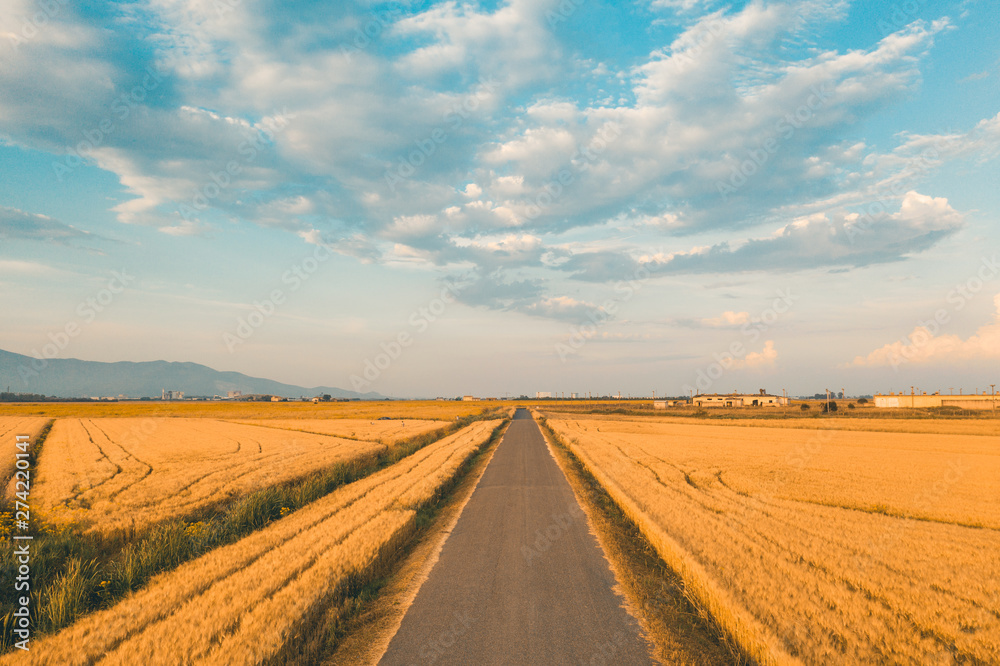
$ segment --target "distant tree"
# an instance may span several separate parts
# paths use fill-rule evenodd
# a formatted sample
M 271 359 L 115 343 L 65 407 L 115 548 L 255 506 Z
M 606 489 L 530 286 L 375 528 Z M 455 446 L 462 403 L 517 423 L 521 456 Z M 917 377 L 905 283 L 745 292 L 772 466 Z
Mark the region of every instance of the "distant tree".
M 867 398 L 861 397 L 863 398 L 858 399 L 857 403 L 863 405 L 868 403 L 869 402 Z
M 826 399 L 826 393 L 816 393 L 818 394 L 814 394 L 813 398 L 818 400 L 821 399 Z
M 331 395 L 329 394 L 323 394 L 322 396 L 322 400 L 325 401 L 330 401 L 331 399 Z
M 848 404 L 848 409 L 850 409 L 852 410 L 856 408 L 855 404 L 853 402 Z
M 800 407 L 801 411 L 807 411 L 811 409 L 811 406 L 807 403 L 802 403 Z
M 840 392 L 838 392 L 836 397 L 843 399 L 845 398 L 844 392 L 842 391 Z
M 836 401 L 824 401 L 822 408 L 822 413 L 833 412 L 837 412 L 838 408 Z

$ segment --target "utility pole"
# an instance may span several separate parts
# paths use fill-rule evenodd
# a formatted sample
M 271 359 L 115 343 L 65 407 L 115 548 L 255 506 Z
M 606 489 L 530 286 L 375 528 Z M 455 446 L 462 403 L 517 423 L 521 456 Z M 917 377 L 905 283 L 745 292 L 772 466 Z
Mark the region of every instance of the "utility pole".
M 827 401 L 827 414 L 831 413 L 830 412 L 830 390 L 825 388 Z
M 995 388 L 995 384 L 991 384 L 992 405 L 992 409 L 995 410 L 996 409 Z

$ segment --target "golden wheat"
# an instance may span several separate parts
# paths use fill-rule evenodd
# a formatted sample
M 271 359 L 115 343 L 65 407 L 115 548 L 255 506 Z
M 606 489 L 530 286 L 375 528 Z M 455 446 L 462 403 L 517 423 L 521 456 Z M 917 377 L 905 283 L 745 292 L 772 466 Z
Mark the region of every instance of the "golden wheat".
M 275 402 L 211 401 L 143 401 L 68 403 L 0 403 L 0 416 L 42 416 L 50 418 L 109 418 L 176 417 L 230 419 L 337 419 L 344 418 L 373 420 L 383 416 L 393 419 L 425 419 L 453 421 L 457 418 L 480 414 L 483 410 L 499 406 L 499 402 L 474 402 L 447 400 L 427 400 L 423 401 L 368 401 L 346 402 Z
M 249 491 L 295 479 L 337 463 L 375 454 L 385 448 L 378 443 L 203 419 L 165 418 L 133 419 L 119 418 L 111 419 L 57 419 L 39 457 L 37 481 L 32 500 L 55 522 L 79 521 L 93 530 L 108 531 L 133 526 L 140 527 L 189 513 Z
M 439 420 L 420 420 L 408 419 L 386 420 L 352 419 L 260 419 L 235 421 L 247 425 L 253 425 L 353 439 L 379 442 L 387 445 L 439 429 L 447 427 L 447 423 Z
M 788 430 L 577 418 L 550 419 L 549 424 L 639 526 L 664 558 L 733 638 L 763 663 L 996 663 L 1000 658 L 1000 523 L 1000 446 L 994 437 Z
M 388 468 L 342 488 L 232 545 L 222 547 L 153 580 L 147 587 L 109 609 L 92 614 L 67 629 L 34 645 L 29 656 L 5 656 L 0 663 L 119 664 L 216 663 L 239 664 L 265 663 L 281 652 L 305 619 L 320 608 L 325 599 L 354 573 L 364 570 L 412 529 L 417 508 L 433 497 L 477 448 L 488 440 L 498 421 L 477 422 L 458 432 L 426 447 Z
M 986 417 L 969 420 L 950 418 L 857 418 L 848 416 L 804 417 L 786 411 L 780 418 L 773 416 L 779 413 L 770 409 L 756 412 L 762 416 L 772 418 L 753 418 L 745 416 L 751 409 L 733 410 L 723 419 L 719 418 L 723 410 L 714 409 L 707 414 L 717 418 L 712 420 L 656 414 L 637 416 L 610 414 L 585 414 L 541 408 L 541 413 L 551 418 L 563 419 L 582 418 L 590 420 L 622 421 L 632 423 L 668 423 L 681 425 L 696 423 L 721 427 L 741 426 L 764 428 L 855 431 L 1000 436 L 1000 418 L 995 419 Z
M 15 454 L 20 451 L 15 447 L 17 435 L 28 435 L 30 444 L 34 444 L 40 432 L 49 420 L 44 418 L 17 416 L 5 416 L 0 418 L 0 446 L 2 446 L 2 458 L 0 458 L 0 499 L 12 499 L 15 488 L 13 480 L 17 458 Z

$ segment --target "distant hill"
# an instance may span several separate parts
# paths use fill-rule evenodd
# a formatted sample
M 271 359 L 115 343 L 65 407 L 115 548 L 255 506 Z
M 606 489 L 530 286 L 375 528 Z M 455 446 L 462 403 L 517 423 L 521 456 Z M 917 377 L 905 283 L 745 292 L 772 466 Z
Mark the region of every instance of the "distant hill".
M 185 396 L 224 396 L 230 391 L 241 391 L 245 394 L 268 394 L 286 397 L 312 396 L 328 394 L 336 398 L 379 399 L 385 397 L 373 392 L 363 394 L 333 387 L 301 387 L 249 376 L 236 372 L 221 372 L 196 363 L 156 361 L 150 362 L 97 362 L 72 359 L 49 359 L 43 362 L 31 357 L 0 350 L 0 389 L 20 393 L 33 393 L 65 398 L 99 396 L 160 397 L 162 390 L 184 391 Z

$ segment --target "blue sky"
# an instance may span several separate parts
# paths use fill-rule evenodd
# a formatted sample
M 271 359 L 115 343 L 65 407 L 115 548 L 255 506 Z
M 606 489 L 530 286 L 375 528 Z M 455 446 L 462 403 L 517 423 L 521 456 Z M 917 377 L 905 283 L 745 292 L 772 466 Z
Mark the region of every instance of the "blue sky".
M 101 360 L 185 360 L 303 385 L 333 385 L 398 396 L 556 392 L 656 394 L 766 389 L 806 395 L 830 387 L 857 394 L 906 388 L 980 390 L 1000 377 L 998 178 L 1000 136 L 1000 10 L 994 2 L 706 2 L 694 0 L 339 3 L 165 0 L 108 4 L 8 0 L 0 11 L 0 347 L 17 353 Z

